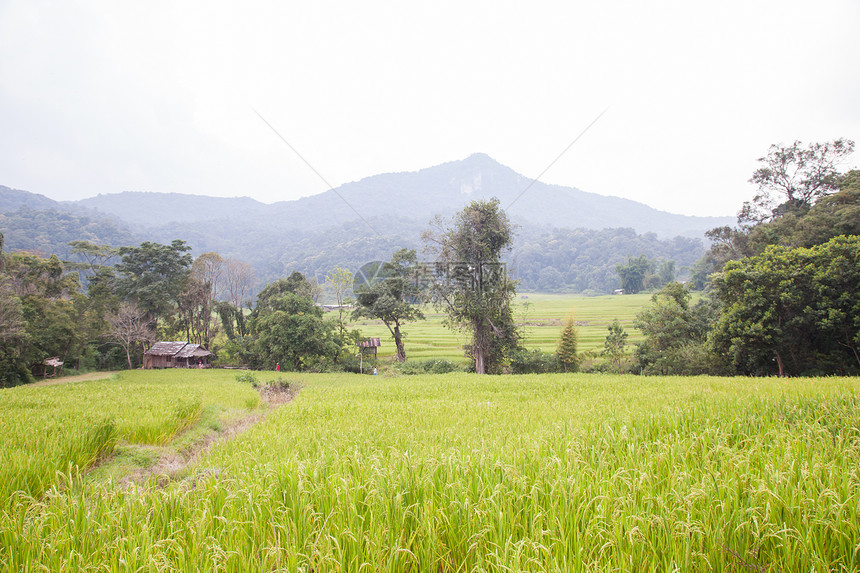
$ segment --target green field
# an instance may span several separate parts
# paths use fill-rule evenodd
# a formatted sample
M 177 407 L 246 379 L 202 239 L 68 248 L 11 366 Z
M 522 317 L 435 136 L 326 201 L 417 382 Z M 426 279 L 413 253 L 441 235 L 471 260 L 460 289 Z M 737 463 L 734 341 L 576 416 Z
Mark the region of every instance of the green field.
M 518 295 L 515 301 L 514 317 L 523 330 L 525 348 L 554 352 L 566 319 L 572 313 L 578 325 L 580 351 L 597 351 L 602 350 L 609 323 L 616 317 L 630 334 L 628 341 L 633 342 L 641 339 L 641 335 L 632 327 L 635 314 L 650 303 L 651 294 L 588 297 L 579 295 L 560 295 L 527 293 Z M 441 324 L 444 316 L 427 306 L 425 312 L 427 320 L 407 324 L 404 329 L 407 334 L 406 343 L 407 357 L 417 359 L 442 358 L 465 362 L 462 347 L 469 339 L 468 333 L 452 331 Z M 381 337 L 383 345 L 379 353 L 380 358 L 392 358 L 395 352 L 390 332 L 380 321 L 365 321 L 351 323 L 352 327 L 359 328 L 365 337 Z
M 860 380 L 853 378 L 784 379 L 648 377 L 594 375 L 486 376 L 460 373 L 431 376 L 290 375 L 305 385 L 299 396 L 235 439 L 226 440 L 172 482 L 130 486 L 112 478 L 66 479 L 38 494 L 9 496 L 0 513 L 0 569 L 7 571 L 429 571 L 860 571 Z M 175 428 L 178 416 L 166 403 L 186 399 L 215 408 L 249 409 L 256 404 L 249 389 L 224 371 L 129 372 L 106 382 L 0 390 L 0 431 L 20 438 L 0 444 L 3 458 L 22 465 L 7 453 L 45 433 L 51 417 L 39 414 L 23 424 L 24 410 L 58 410 L 81 435 L 106 415 L 130 438 L 143 411 Z M 43 444 L 75 438 L 72 431 L 42 437 Z M 3 478 L 25 469 L 19 465 Z

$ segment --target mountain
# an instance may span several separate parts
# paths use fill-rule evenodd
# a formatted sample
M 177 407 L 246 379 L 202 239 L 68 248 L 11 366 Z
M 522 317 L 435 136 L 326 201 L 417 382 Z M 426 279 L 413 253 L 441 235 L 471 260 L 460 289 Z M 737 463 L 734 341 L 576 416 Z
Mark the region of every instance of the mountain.
M 733 223 L 732 217 L 691 217 L 663 212 L 633 201 L 530 180 L 481 153 L 414 172 L 377 174 L 310 197 L 266 205 L 248 197 L 222 198 L 171 193 L 133 192 L 106 194 L 79 201 L 57 202 L 42 196 L 0 186 L 0 231 L 6 235 L 6 249 L 29 249 L 69 256 L 68 240 L 82 239 L 119 246 L 148 240 L 166 244 L 177 238 L 187 241 L 195 255 L 209 251 L 247 261 L 255 267 L 260 285 L 298 270 L 321 281 L 335 265 L 354 270 L 369 260 L 386 260 L 400 247 L 421 249 L 420 235 L 434 215 L 451 216 L 472 200 L 497 197 L 519 230 L 509 261 L 522 286 L 530 289 L 611 292 L 617 282 L 615 264 L 642 253 L 655 260 L 674 260 L 679 270 L 692 265 L 704 252 L 702 237 L 709 228 Z
M 312 231 L 351 221 L 382 216 L 392 219 L 411 219 L 424 224 L 436 214 L 449 215 L 458 211 L 471 200 L 497 197 L 514 222 L 550 228 L 582 228 L 595 229 L 628 227 L 640 233 L 653 232 L 663 237 L 677 236 L 702 237 L 706 230 L 735 222 L 733 217 L 695 217 L 668 213 L 631 200 L 594 194 L 574 188 L 535 182 L 500 164 L 485 154 L 475 154 L 463 160 L 450 162 L 416 171 L 375 175 L 310 197 L 267 205 L 246 197 L 222 198 L 176 194 L 129 192 L 101 195 L 76 202 L 81 206 L 115 216 L 138 228 L 184 226 L 189 223 L 226 220 L 246 222 L 253 225 L 278 226 L 287 223 L 293 230 Z
M 55 208 L 59 205 L 59 203 L 43 195 L 21 190 L 15 189 L 0 185 L 0 213 L 5 213 L 15 211 L 24 206 L 37 210 Z
M 327 212 L 326 223 L 341 222 L 357 218 L 350 205 L 365 217 L 382 214 L 392 217 L 428 220 L 434 215 L 455 213 L 471 200 L 497 197 L 512 220 L 520 223 L 546 227 L 595 229 L 629 227 L 640 233 L 654 232 L 663 237 L 677 236 L 703 237 L 705 230 L 735 222 L 733 217 L 694 217 L 668 213 L 631 200 L 585 192 L 578 189 L 536 182 L 497 162 L 485 154 L 475 154 L 463 160 L 450 162 L 413 172 L 381 174 L 343 185 L 336 189 L 296 201 L 273 204 L 273 212 L 300 221 L 315 220 L 314 213 Z
M 119 218 L 134 227 L 143 228 L 172 224 L 229 219 L 250 220 L 266 217 L 271 211 L 271 206 L 247 197 L 224 198 L 173 193 L 141 192 L 124 192 L 120 193 L 104 194 L 70 203 L 75 206 L 83 207 Z

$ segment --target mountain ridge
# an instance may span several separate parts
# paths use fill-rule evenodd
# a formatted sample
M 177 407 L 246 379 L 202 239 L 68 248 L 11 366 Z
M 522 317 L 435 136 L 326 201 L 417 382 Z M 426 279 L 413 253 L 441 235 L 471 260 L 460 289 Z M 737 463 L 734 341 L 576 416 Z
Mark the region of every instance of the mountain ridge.
M 498 198 L 512 220 L 548 228 L 633 228 L 639 233 L 654 232 L 663 237 L 675 236 L 702 237 L 707 229 L 735 222 L 733 217 L 709 217 L 682 215 L 659 210 L 634 200 L 586 192 L 577 188 L 545 183 L 528 178 L 480 152 L 461 160 L 455 160 L 418 170 L 377 174 L 344 184 L 315 195 L 293 200 L 264 203 L 247 196 L 229 198 L 186 194 L 131 191 L 101 195 L 64 204 L 82 206 L 119 217 L 139 228 L 154 227 L 174 223 L 238 218 L 265 225 L 268 221 L 290 220 L 292 228 L 300 230 L 318 230 L 326 226 L 379 215 L 412 219 L 425 223 L 435 214 L 449 215 L 459 211 L 469 200 Z

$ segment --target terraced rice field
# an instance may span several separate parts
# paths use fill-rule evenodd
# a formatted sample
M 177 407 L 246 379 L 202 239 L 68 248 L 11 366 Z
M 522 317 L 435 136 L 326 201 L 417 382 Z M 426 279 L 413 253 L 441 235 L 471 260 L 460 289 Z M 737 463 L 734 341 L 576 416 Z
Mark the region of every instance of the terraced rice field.
M 300 375 L 292 380 L 305 385 L 299 396 L 235 439 L 222 442 L 188 472 L 169 482 L 129 485 L 110 478 L 69 477 L 40 492 L 8 494 L 0 513 L 0 569 L 7 571 L 423 571 L 858 571 L 860 564 L 860 380 L 854 378 L 785 379 L 645 377 L 572 374 L 485 377 L 462 373 L 429 376 Z M 238 409 L 254 406 L 249 390 L 222 372 L 194 372 L 194 379 L 180 372 L 123 374 L 101 395 L 96 382 L 82 382 L 76 392 L 94 399 L 55 404 L 69 421 L 69 433 L 51 433 L 44 444 L 85 434 L 101 420 L 96 411 L 128 421 L 149 410 L 173 429 L 180 419 L 161 397 L 211 404 L 230 402 Z M 50 417 L 36 416 L 27 424 L 9 421 L 25 404 L 56 398 L 55 386 L 0 390 L 0 432 L 38 437 L 51 425 Z M 7 452 L 19 442 L 6 440 L 0 447 L 6 463 L 18 464 L 5 477 L 23 469 Z
M 635 314 L 650 303 L 650 294 L 590 297 L 576 295 L 520 294 L 515 302 L 515 318 L 522 328 L 526 348 L 554 352 L 566 319 L 572 312 L 578 324 L 580 351 L 602 350 L 609 323 L 617 317 L 630 335 L 629 342 L 638 341 L 642 336 L 632 327 Z M 455 361 L 464 361 L 462 347 L 469 339 L 468 334 L 449 330 L 442 323 L 444 316 L 427 307 L 424 312 L 428 320 L 406 324 L 406 348 L 408 357 L 417 359 L 442 358 Z M 381 337 L 383 345 L 379 353 L 380 358 L 394 357 L 393 341 L 387 328 L 380 321 L 357 321 L 350 326 L 360 329 L 365 336 Z

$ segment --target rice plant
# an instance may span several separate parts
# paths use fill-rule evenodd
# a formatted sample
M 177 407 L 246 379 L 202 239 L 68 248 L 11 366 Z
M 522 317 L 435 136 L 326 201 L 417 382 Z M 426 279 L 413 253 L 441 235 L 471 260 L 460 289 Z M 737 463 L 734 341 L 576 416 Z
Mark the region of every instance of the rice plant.
M 393 379 L 353 375 L 305 375 L 300 395 L 239 438 L 223 442 L 186 480 L 164 487 L 130 488 L 107 482 L 49 491 L 43 499 L 16 497 L 0 518 L 0 565 L 8 570 L 392 571 L 860 571 L 860 380 L 845 378 L 799 379 L 646 378 L 625 376 L 563 375 L 488 377 L 448 374 Z

